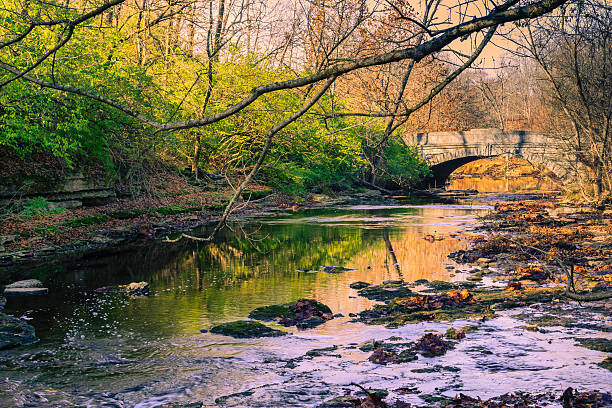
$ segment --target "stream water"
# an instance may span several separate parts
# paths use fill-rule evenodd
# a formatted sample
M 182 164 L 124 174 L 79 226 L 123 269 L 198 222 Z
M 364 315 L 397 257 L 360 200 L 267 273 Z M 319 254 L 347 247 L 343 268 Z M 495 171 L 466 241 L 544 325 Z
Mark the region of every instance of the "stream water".
M 605 354 L 576 346 L 571 336 L 591 334 L 589 329 L 559 329 L 548 333 L 526 332 L 510 312 L 488 322 L 444 356 L 384 367 L 366 361 L 369 354 L 345 346 L 365 341 L 398 336 L 413 342 L 427 330 L 444 331 L 453 325 L 458 328 L 469 322 L 413 324 L 394 330 L 350 321 L 348 314 L 369 308 L 373 302 L 357 296 L 349 284 L 358 280 L 374 283 L 396 279 L 458 280 L 466 276 L 449 270 L 447 254 L 468 245 L 456 235 L 475 224 L 478 215 L 488 212 L 487 206 L 433 205 L 356 206 L 327 210 L 310 210 L 288 215 L 242 222 L 209 245 L 183 241 L 175 244 L 153 243 L 130 248 L 121 253 L 71 263 L 42 265 L 31 272 L 50 288 L 49 296 L 32 298 L 11 298 L 5 312 L 29 319 L 41 341 L 34 345 L 0 352 L 0 407 L 149 407 L 202 401 L 204 406 L 281 407 L 315 406 L 334 396 L 342 395 L 352 381 L 373 388 L 414 388 L 412 393 L 390 396 L 424 404 L 419 395 L 436 393 L 452 396 L 460 392 L 488 397 L 518 389 L 525 391 L 562 391 L 566 386 L 610 391 L 611 373 L 595 366 Z M 314 329 L 299 331 L 292 327 L 292 335 L 276 338 L 239 340 L 200 331 L 218 323 L 245 318 L 254 307 L 292 301 L 302 297 L 316 298 L 344 315 Z M 151 284 L 152 296 L 132 298 L 94 293 L 97 287 L 145 280 Z M 337 352 L 288 364 L 288 360 L 304 355 L 310 349 L 341 345 Z M 356 269 L 340 274 L 298 272 L 317 269 L 324 265 L 338 265 Z M 444 239 L 430 242 L 423 238 L 428 233 Z M 413 372 L 421 368 L 432 368 L 431 372 Z

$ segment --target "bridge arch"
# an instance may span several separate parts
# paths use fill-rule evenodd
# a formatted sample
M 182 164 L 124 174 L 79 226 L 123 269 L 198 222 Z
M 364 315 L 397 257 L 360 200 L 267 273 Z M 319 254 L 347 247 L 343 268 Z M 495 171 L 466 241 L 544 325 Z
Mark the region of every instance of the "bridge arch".
M 462 165 L 478 159 L 504 155 L 521 158 L 535 164 L 541 165 L 562 179 L 568 170 L 561 165 L 560 159 L 563 155 L 558 140 L 543 134 L 531 131 L 508 131 L 492 128 L 463 131 L 418 133 L 404 136 L 404 142 L 412 146 L 416 146 L 419 153 L 428 163 L 434 174 L 431 185 L 443 186 L 450 174 Z

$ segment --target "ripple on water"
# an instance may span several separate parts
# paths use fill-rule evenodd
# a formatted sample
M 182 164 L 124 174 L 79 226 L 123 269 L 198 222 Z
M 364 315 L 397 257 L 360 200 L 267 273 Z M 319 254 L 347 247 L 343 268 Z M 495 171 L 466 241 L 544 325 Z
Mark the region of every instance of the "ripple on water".
M 416 394 L 391 393 L 390 397 L 423 404 L 417 393 L 441 393 L 452 396 L 459 392 L 486 398 L 517 389 L 534 392 L 559 391 L 569 386 L 604 390 L 610 384 L 610 373 L 593 365 L 603 359 L 603 353 L 576 346 L 572 338 L 611 336 L 598 330 L 610 325 L 610 321 L 572 305 L 581 320 L 581 327 L 551 327 L 548 332 L 532 333 L 518 327 L 526 323 L 512 317 L 520 310 L 482 324 L 444 356 L 397 365 L 380 366 L 367 361 L 369 354 L 353 347 L 363 341 L 399 336 L 405 341 L 415 341 L 427 330 L 445 332 L 452 324 L 429 322 L 392 329 L 352 322 L 347 318 L 337 318 L 314 329 L 279 338 L 239 340 L 202 332 L 217 323 L 245 318 L 252 308 L 314 296 L 345 316 L 372 306 L 374 302 L 358 297 L 349 284 L 358 280 L 377 283 L 387 280 L 451 280 L 447 255 L 466 244 L 450 237 L 491 207 L 485 206 L 356 206 L 334 211 L 311 211 L 286 218 L 263 220 L 255 226 L 244 224 L 244 230 L 253 234 L 246 239 L 239 230 L 228 232 L 221 240 L 206 245 L 184 242 L 173 245 L 156 243 L 93 265 L 69 266 L 66 273 L 55 278 L 48 300 L 33 300 L 28 304 L 9 306 L 16 315 L 27 315 L 41 337 L 41 343 L 0 353 L 0 406 L 91 407 L 155 407 L 166 403 L 200 401 L 211 406 L 220 401 L 226 406 L 270 407 L 275 406 L 306 407 L 345 393 L 353 382 L 374 388 L 412 388 Z M 95 295 L 95 287 L 141 280 L 150 282 L 154 294 L 146 299 Z M 317 270 L 323 265 L 340 265 L 355 269 L 341 274 L 300 273 L 295 270 Z M 310 349 L 338 346 L 333 352 L 316 357 L 303 357 Z M 422 238 L 428 234 L 444 237 L 442 241 L 428 242 Z M 456 329 L 475 322 L 453 322 Z M 585 324 L 596 320 L 600 326 Z M 458 272 L 454 280 L 466 275 Z

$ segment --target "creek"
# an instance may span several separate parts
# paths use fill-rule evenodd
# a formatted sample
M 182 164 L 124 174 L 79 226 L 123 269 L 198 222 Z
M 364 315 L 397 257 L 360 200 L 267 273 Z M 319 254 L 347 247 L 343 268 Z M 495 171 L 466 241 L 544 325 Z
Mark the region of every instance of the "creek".
M 314 406 L 344 392 L 352 381 L 371 388 L 413 388 L 413 392 L 390 396 L 423 404 L 423 394 L 455 395 L 461 392 L 474 396 L 490 397 L 514 390 L 536 392 L 561 391 L 569 386 L 610 391 L 611 373 L 595 366 L 605 354 L 577 346 L 571 338 L 592 335 L 592 329 L 560 328 L 544 333 L 525 331 L 510 311 L 480 325 L 480 329 L 443 356 L 383 367 L 366 361 L 369 354 L 350 347 L 365 341 L 396 336 L 412 342 L 429 330 L 443 332 L 452 326 L 458 328 L 474 322 L 420 323 L 392 329 L 355 322 L 348 315 L 371 307 L 374 302 L 359 296 L 348 284 L 357 281 L 380 283 L 387 280 L 463 280 L 466 276 L 446 255 L 468 245 L 462 234 L 477 224 L 479 216 L 491 210 L 487 205 L 402 204 L 389 206 L 365 205 L 301 211 L 297 213 L 240 221 L 209 245 L 184 240 L 174 244 L 151 242 L 110 255 L 66 263 L 40 265 L 30 274 L 43 280 L 51 293 L 44 297 L 10 298 L 5 313 L 29 319 L 41 341 L 33 345 L 0 352 L 0 407 L 145 407 L 202 402 L 204 406 L 279 407 Z M 300 331 L 272 325 L 293 334 L 284 337 L 240 340 L 200 331 L 219 323 L 246 318 L 250 311 L 259 306 L 289 302 L 305 297 L 317 299 L 343 315 L 316 328 Z M 131 297 L 95 293 L 97 287 L 142 281 L 151 283 L 151 296 Z M 306 272 L 333 264 L 353 269 L 342 273 Z M 336 351 L 296 360 L 311 349 L 338 346 Z M 426 241 L 426 234 L 441 238 Z M 596 318 L 585 311 L 584 319 Z

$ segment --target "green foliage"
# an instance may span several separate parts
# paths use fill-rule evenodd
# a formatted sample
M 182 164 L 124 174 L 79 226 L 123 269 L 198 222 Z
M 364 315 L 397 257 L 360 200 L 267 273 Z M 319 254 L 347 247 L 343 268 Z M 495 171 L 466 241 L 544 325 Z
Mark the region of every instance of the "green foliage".
M 61 213 L 65 210 L 62 208 L 51 208 L 49 202 L 43 197 L 34 197 L 24 203 L 22 209 L 18 213 L 19 215 L 28 216 L 41 216 L 46 214 Z
M 247 190 L 243 191 L 242 195 L 243 199 L 256 200 L 261 199 L 269 195 L 273 192 L 271 189 L 266 189 L 262 190 Z
M 80 218 L 79 218 L 65 222 L 64 225 L 72 228 L 76 228 L 78 227 L 95 225 L 100 224 L 105 222 L 110 218 L 106 215 L 102 214 L 103 215 L 98 215 Z
M 108 172 L 135 185 L 144 172 L 142 163 L 163 161 L 181 168 L 190 166 L 196 137 L 200 140 L 201 151 L 199 164 L 205 172 L 241 175 L 256 162 L 270 128 L 300 108 L 304 102 L 302 91 L 283 91 L 255 101 L 246 109 L 219 122 L 200 128 L 170 132 L 155 132 L 138 121 L 107 105 L 68 93 L 61 93 L 18 80 L 4 87 L 0 96 L 0 146 L 8 146 L 24 157 L 35 152 L 49 153 L 63 160 L 70 167 L 81 167 L 93 162 L 102 163 Z M 80 26 L 66 46 L 36 68 L 36 76 L 104 95 L 160 121 L 191 119 L 223 110 L 240 100 L 256 85 L 295 78 L 296 72 L 281 66 L 247 58 L 235 44 L 227 44 L 225 57 L 213 63 L 212 77 L 214 86 L 206 110 L 202 112 L 208 83 L 201 69 L 208 64 L 203 55 L 188 56 L 180 42 L 159 43 L 173 28 L 169 22 L 159 22 L 144 32 L 128 11 L 114 24 L 105 23 L 103 29 L 96 24 Z M 307 114 L 275 136 L 271 150 L 258 177 L 259 181 L 286 192 L 296 194 L 308 191 L 328 192 L 350 188 L 366 164 L 362 144 L 364 135 L 380 128 L 380 123 L 361 123 L 339 117 L 325 120 Z M 61 27 L 42 27 L 36 29 L 14 47 L 0 50 L 0 60 L 19 68 L 24 68 L 56 41 Z M 414 151 L 396 142 L 387 149 L 385 174 L 390 174 L 402 186 L 415 182 L 427 172 Z M 20 18 L 20 3 L 9 3 L 0 12 L 0 36 L 25 31 L 29 22 Z M 70 8 L 48 5 L 44 10 L 45 18 L 73 18 L 79 11 L 78 1 Z M 345 110 L 345 102 L 327 95 L 311 111 L 319 113 Z M 162 214 L 175 214 L 195 209 L 169 207 L 156 210 Z M 114 218 L 128 218 L 136 214 L 115 214 Z M 7 79 L 9 74 L 1 70 L 0 81 Z M 252 200 L 263 193 L 251 193 Z
M 386 168 L 384 169 L 388 179 L 402 187 L 408 187 L 417 183 L 424 178 L 431 175 L 431 171 L 423 159 L 418 154 L 415 147 L 407 145 L 401 141 L 395 138 L 391 138 L 388 146 L 385 151 L 385 156 Z
M 195 211 L 200 211 L 202 208 L 202 206 L 183 206 L 174 204 L 168 206 L 157 208 L 155 211 L 160 214 L 165 215 L 171 215 L 185 213 Z
M 111 218 L 120 219 L 128 219 L 135 218 L 143 214 L 150 212 L 150 211 L 145 209 L 145 210 L 134 209 L 132 210 L 118 210 L 110 213 L 109 215 Z
M 50 226 L 40 227 L 36 228 L 33 230 L 36 235 L 45 237 L 45 236 L 57 234 L 61 232 L 61 231 L 60 227 L 51 225 Z

